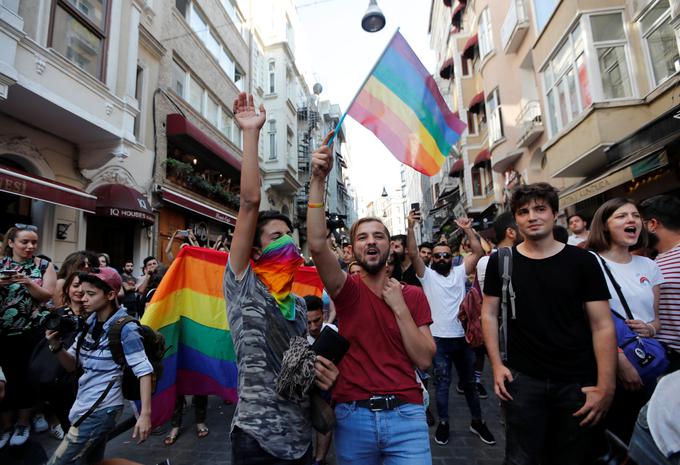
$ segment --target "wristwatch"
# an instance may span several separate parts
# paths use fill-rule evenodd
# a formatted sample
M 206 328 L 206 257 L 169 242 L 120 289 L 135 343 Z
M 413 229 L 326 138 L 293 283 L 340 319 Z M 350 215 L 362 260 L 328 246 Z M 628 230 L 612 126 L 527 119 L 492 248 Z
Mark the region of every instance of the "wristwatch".
M 48 345 L 51 352 L 55 354 L 59 352 L 63 349 L 63 343 L 60 343 L 59 346 L 55 347 L 53 347 L 50 345 Z

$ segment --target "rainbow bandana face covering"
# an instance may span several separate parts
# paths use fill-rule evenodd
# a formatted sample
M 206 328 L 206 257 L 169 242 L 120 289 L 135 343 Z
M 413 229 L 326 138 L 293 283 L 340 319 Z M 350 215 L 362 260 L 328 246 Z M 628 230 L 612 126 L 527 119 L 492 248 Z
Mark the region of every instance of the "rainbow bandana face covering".
M 260 257 L 253 265 L 253 270 L 258 277 L 265 285 L 277 302 L 281 312 L 287 320 L 295 320 L 295 297 L 290 294 L 296 272 L 304 262 L 299 249 L 290 235 L 284 235 L 264 248 Z

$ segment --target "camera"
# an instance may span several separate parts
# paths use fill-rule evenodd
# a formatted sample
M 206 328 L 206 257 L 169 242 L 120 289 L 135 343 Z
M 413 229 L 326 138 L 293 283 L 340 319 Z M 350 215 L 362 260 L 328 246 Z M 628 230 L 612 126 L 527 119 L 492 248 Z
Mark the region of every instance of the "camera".
M 76 315 L 61 315 L 54 313 L 49 313 L 44 320 L 44 325 L 46 329 L 61 332 L 59 333 L 77 332 L 82 331 L 85 326 L 85 319 Z

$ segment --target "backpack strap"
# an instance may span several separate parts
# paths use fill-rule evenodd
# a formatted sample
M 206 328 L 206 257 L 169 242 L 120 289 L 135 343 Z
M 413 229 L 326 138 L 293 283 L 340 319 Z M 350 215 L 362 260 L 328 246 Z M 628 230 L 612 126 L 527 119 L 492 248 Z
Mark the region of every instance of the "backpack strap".
M 614 277 L 612 273 L 605 260 L 598 253 L 597 255 L 605 271 L 605 272 L 617 293 L 620 301 L 625 311 L 626 315 L 629 320 L 633 320 L 635 319 L 625 298 L 622 291 L 620 286 Z
M 122 344 L 122 330 L 125 325 L 134 321 L 139 327 L 140 325 L 138 320 L 133 317 L 128 315 L 124 315 L 117 319 L 110 327 L 108 331 L 109 345 L 109 349 L 112 355 L 113 360 L 119 365 L 123 366 L 126 364 L 124 352 Z
M 501 304 L 501 320 L 499 328 L 499 342 L 501 353 L 502 360 L 507 360 L 507 325 L 508 303 L 510 304 L 511 312 L 511 318 L 516 320 L 515 294 L 512 282 L 512 249 L 508 247 L 498 248 L 498 268 L 499 275 L 502 281 Z

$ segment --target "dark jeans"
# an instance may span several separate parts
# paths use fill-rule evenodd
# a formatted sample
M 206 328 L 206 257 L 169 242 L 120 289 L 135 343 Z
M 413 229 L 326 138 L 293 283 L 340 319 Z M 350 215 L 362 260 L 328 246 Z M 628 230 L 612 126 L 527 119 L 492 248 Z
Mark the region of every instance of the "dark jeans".
M 311 465 L 313 460 L 313 453 L 312 445 L 311 443 L 307 451 L 301 458 L 292 460 L 287 460 L 276 457 L 266 452 L 254 438 L 239 428 L 235 426 L 231 434 L 231 465 Z
M 641 408 L 648 402 L 652 395 L 653 389 L 642 389 L 638 391 L 631 391 L 624 389 L 622 385 L 618 383 L 614 397 L 605 421 L 606 428 L 616 435 L 620 439 L 627 444 L 629 443 Z
M 593 429 L 580 427 L 579 423 L 583 419 L 574 417 L 573 413 L 580 409 L 585 402 L 585 394 L 581 393 L 582 384 L 536 379 L 511 369 L 514 381 L 508 384 L 508 391 L 514 400 L 503 403 L 506 419 L 506 452 L 504 465 L 578 465 L 586 463 L 593 448 L 593 440 L 599 436 Z
M 195 423 L 205 423 L 207 412 L 207 406 L 208 396 L 204 395 L 193 395 L 193 404 L 195 408 Z M 171 422 L 172 427 L 180 427 L 182 422 L 183 413 L 183 409 L 186 404 L 186 400 L 185 396 L 181 395 L 176 398 L 176 401 Z
M 436 389 L 436 401 L 439 420 L 449 422 L 448 408 L 449 404 L 449 391 L 451 383 L 451 374 L 452 362 L 458 374 L 459 381 L 464 391 L 466 400 L 473 420 L 481 420 L 481 407 L 474 381 L 474 372 L 475 354 L 463 337 L 457 338 L 443 338 L 435 337 L 436 351 L 434 362 Z
M 37 386 L 29 380 L 28 370 L 32 353 L 41 335 L 41 329 L 33 329 L 18 335 L 6 336 L 0 334 L 0 364 L 7 379 L 4 398 L 0 403 L 0 412 L 12 411 L 18 409 L 25 409 L 33 407 L 37 403 L 38 391 Z

